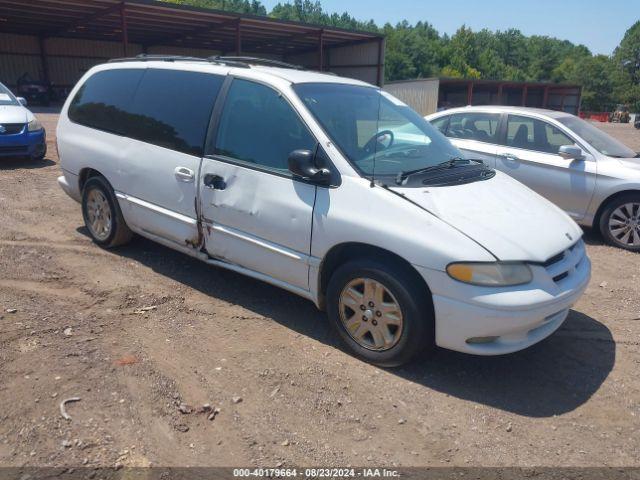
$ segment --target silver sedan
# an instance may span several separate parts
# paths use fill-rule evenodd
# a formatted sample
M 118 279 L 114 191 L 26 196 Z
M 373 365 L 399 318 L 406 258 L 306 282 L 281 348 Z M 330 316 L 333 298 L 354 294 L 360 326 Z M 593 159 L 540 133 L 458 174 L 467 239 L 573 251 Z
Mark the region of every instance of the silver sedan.
M 489 165 L 510 175 L 559 206 L 581 225 L 599 229 L 606 241 L 612 245 L 633 251 L 640 251 L 640 155 L 591 124 L 569 113 L 522 107 L 487 106 L 450 109 L 425 117 L 469 157 L 480 159 Z

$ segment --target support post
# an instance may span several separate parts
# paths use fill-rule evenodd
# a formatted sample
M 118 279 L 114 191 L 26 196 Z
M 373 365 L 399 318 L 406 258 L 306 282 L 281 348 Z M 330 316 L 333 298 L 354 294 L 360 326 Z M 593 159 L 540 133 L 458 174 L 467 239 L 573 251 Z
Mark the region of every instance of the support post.
M 237 56 L 241 56 L 242 54 L 242 39 L 241 24 L 241 20 L 239 17 L 236 24 L 235 38 L 235 42 L 236 46 L 235 55 Z
M 545 86 L 544 90 L 543 103 L 542 108 L 547 108 L 549 95 L 549 86 Z
M 473 94 L 473 85 L 474 87 L 473 81 L 469 81 L 467 88 L 467 105 L 471 105 L 472 104 Z
M 122 42 L 124 58 L 128 56 L 128 36 L 127 23 L 126 10 L 125 3 L 122 1 L 120 9 L 121 24 L 122 36 Z
M 42 79 L 44 83 L 48 85 L 50 82 L 49 70 L 46 52 L 46 47 L 45 42 L 46 40 L 44 36 L 39 36 L 39 46 L 40 52 L 41 64 L 43 75 Z
M 384 83 L 383 56 L 384 54 L 385 40 L 383 37 L 378 40 L 378 52 L 377 75 L 377 83 L 379 87 L 382 87 Z
M 497 101 L 498 105 L 502 105 L 503 86 L 503 85 L 501 82 L 498 86 L 498 99 Z
M 324 29 L 320 29 L 319 33 L 318 42 L 318 70 L 323 72 L 324 68 Z

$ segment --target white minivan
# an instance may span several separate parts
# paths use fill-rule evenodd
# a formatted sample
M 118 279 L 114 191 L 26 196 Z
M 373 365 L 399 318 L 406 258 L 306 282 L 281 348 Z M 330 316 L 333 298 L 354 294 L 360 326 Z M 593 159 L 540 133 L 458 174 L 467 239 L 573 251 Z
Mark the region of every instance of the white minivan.
M 564 212 L 520 183 L 480 162 L 466 159 L 446 138 L 410 108 L 378 88 L 362 82 L 254 59 L 142 57 L 111 62 L 90 69 L 71 93 L 61 113 L 56 136 L 63 173 L 58 184 L 81 205 L 87 229 L 97 244 L 107 248 L 124 244 L 135 233 L 219 267 L 230 269 L 287 289 L 310 300 L 325 311 L 345 344 L 360 357 L 382 366 L 397 366 L 436 346 L 474 354 L 493 355 L 519 351 L 547 337 L 561 325 L 589 282 L 590 268 L 579 228 Z

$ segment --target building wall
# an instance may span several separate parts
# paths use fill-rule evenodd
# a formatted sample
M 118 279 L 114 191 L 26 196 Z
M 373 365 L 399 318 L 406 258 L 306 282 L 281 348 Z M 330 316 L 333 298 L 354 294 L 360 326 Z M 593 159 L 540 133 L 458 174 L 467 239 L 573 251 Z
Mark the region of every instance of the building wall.
M 56 90 L 63 93 L 71 88 L 87 70 L 93 66 L 124 55 L 122 44 L 118 38 L 113 41 L 98 41 L 61 38 L 49 38 L 44 41 L 49 79 Z M 34 80 L 44 80 L 44 74 L 39 41 L 37 37 L 33 36 L 0 33 L 0 81 L 11 88 L 15 87 L 19 77 L 26 73 Z M 340 75 L 361 79 L 373 84 L 377 83 L 377 67 L 365 66 L 378 64 L 378 42 L 362 44 L 325 50 L 326 69 Z M 219 55 L 219 51 L 211 49 L 195 49 L 167 46 L 153 46 L 148 49 L 147 54 L 185 55 L 203 57 Z M 287 57 L 286 61 L 316 68 L 318 63 L 317 52 L 310 52 L 306 54 Z M 131 42 L 128 46 L 128 57 L 142 53 L 142 46 Z M 282 56 L 244 52 L 243 55 L 264 57 L 281 60 Z
M 424 116 L 428 115 L 437 111 L 438 105 L 438 101 L 439 79 L 420 79 L 413 81 L 404 81 L 386 84 L 384 89 L 408 105 L 417 112 Z
M 331 48 L 326 48 L 324 54 L 324 70 L 335 74 L 341 76 L 358 79 L 376 85 L 378 84 L 378 49 L 379 43 L 376 41 L 353 45 Z M 318 51 L 311 51 L 304 54 L 289 55 L 285 57 L 285 61 L 304 66 L 308 68 L 317 70 L 319 67 Z M 383 45 L 382 63 L 384 64 L 384 47 Z
M 85 72 L 93 66 L 124 55 L 121 41 L 103 41 L 81 40 L 62 38 L 48 38 L 44 42 L 50 82 L 57 88 L 71 88 Z M 44 74 L 39 41 L 37 37 L 31 36 L 0 33 L 0 81 L 11 87 L 15 86 L 19 77 L 28 72 L 33 79 L 44 79 Z M 154 54 L 188 55 L 204 57 L 220 54 L 217 50 L 197 49 L 189 49 L 177 47 L 166 47 L 158 46 L 149 48 L 147 53 Z M 128 56 L 133 56 L 142 53 L 142 45 L 131 43 L 128 46 Z

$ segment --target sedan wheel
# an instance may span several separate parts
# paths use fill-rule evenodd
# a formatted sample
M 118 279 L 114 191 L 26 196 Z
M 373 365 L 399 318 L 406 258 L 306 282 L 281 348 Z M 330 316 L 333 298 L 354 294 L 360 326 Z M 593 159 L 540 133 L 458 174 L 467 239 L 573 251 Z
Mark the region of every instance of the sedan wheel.
M 633 202 L 624 204 L 615 209 L 609 217 L 608 224 L 609 233 L 613 238 L 623 246 L 627 248 L 640 248 L 640 203 Z
M 400 305 L 393 295 L 381 282 L 368 278 L 356 278 L 347 284 L 341 293 L 339 302 L 340 318 L 347 332 L 356 343 L 366 349 L 378 351 L 388 350 L 396 345 L 401 337 L 403 324 L 403 317 Z

